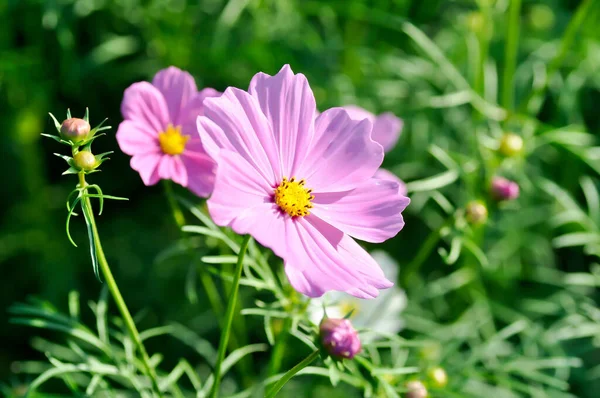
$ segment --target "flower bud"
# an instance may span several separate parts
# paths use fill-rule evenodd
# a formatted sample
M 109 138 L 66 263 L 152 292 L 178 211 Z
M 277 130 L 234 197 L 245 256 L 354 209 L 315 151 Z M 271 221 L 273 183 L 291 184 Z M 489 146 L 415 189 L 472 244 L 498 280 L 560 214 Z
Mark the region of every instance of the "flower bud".
M 467 204 L 465 212 L 466 212 L 466 218 L 468 223 L 475 225 L 483 224 L 487 220 L 488 212 L 486 207 L 484 203 L 480 201 L 472 201 Z
M 502 177 L 494 177 L 492 182 L 491 189 L 491 193 L 493 197 L 497 200 L 511 200 L 516 199 L 519 195 L 519 187 L 517 183 Z
M 74 142 L 78 142 L 86 138 L 89 133 L 91 128 L 89 123 L 83 119 L 77 118 L 72 118 L 64 120 L 60 128 L 63 138 L 70 140 Z
M 348 319 L 342 319 L 324 318 L 320 325 L 320 333 L 321 343 L 325 350 L 333 357 L 337 359 L 352 359 L 355 355 L 361 351 L 361 343 L 357 333 Z
M 95 156 L 91 152 L 87 151 L 81 151 L 75 154 L 73 158 L 76 166 L 81 170 L 90 171 L 96 169 L 97 163 Z
M 443 368 L 439 367 L 434 367 L 428 371 L 428 375 L 433 385 L 439 388 L 442 388 L 446 386 L 448 382 L 448 378 L 447 374 Z
M 406 384 L 406 388 L 408 389 L 406 396 L 408 398 L 424 398 L 428 397 L 428 392 L 425 386 L 421 381 L 413 380 L 414 381 L 410 381 Z
M 547 5 L 543 4 L 535 4 L 531 6 L 529 14 L 529 22 L 532 27 L 533 28 L 539 31 L 542 31 L 550 29 L 555 25 L 556 18 L 553 9 Z
M 512 133 L 505 133 L 500 141 L 499 152 L 504 156 L 509 157 L 517 155 L 521 153 L 524 145 L 523 140 L 519 135 Z

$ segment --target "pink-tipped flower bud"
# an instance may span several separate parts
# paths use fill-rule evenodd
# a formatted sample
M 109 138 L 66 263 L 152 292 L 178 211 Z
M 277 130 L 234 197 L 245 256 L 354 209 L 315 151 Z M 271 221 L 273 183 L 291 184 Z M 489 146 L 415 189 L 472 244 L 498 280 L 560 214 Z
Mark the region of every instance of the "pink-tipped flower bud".
M 95 157 L 91 152 L 87 151 L 81 151 L 74 155 L 73 159 L 76 166 L 80 169 L 85 171 L 89 171 L 93 170 L 97 167 L 98 163 Z
M 478 225 L 483 224 L 486 222 L 488 215 L 488 211 L 484 203 L 480 201 L 472 201 L 467 204 L 465 211 L 465 214 L 467 222 L 473 225 Z
M 494 177 L 492 182 L 491 189 L 492 196 L 497 200 L 511 200 L 516 199 L 519 195 L 519 187 L 517 183 L 502 177 Z
M 408 389 L 406 396 L 408 398 L 427 398 L 428 396 L 428 392 L 425 386 L 422 382 L 417 380 L 412 380 L 414 381 L 409 381 L 406 385 L 407 391 Z
M 70 140 L 74 142 L 78 142 L 86 138 L 87 138 L 91 128 L 89 123 L 83 119 L 77 118 L 72 118 L 64 120 L 60 128 L 63 138 Z
M 321 344 L 330 355 L 338 360 L 343 358 L 351 359 L 362 350 L 361 343 L 358 334 L 348 319 L 342 319 L 324 318 L 320 325 L 320 332 Z

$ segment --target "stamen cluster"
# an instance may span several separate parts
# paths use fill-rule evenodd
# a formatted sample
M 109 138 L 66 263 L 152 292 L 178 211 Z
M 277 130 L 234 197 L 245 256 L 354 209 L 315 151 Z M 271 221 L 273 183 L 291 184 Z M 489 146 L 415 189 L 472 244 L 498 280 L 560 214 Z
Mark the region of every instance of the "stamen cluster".
M 280 185 L 275 190 L 274 199 L 276 204 L 284 211 L 292 217 L 302 217 L 310 214 L 309 209 L 313 207 L 311 201 L 314 200 L 314 195 L 312 195 L 312 189 L 307 189 L 305 186 L 305 180 L 296 181 L 293 176 L 289 181 L 285 176 Z

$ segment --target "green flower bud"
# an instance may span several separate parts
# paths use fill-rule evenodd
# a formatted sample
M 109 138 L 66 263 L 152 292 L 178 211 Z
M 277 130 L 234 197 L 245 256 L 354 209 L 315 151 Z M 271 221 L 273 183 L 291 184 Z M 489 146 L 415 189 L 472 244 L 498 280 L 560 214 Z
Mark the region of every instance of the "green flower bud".
M 485 223 L 488 215 L 488 211 L 484 203 L 480 201 L 472 201 L 467 204 L 465 212 L 466 212 L 466 219 L 470 224 L 475 225 L 480 225 Z
M 553 27 L 555 23 L 555 16 L 554 12 L 551 7 L 544 4 L 536 4 L 531 6 L 529 17 L 529 22 L 534 29 L 541 31 L 547 30 Z
M 443 368 L 439 367 L 434 367 L 428 371 L 428 376 L 431 382 L 434 386 L 438 388 L 442 388 L 446 386 L 448 382 L 448 378 L 447 374 Z
M 77 118 L 71 118 L 64 120 L 61 126 L 60 131 L 64 139 L 73 141 L 74 142 L 78 142 L 83 140 L 87 137 L 89 133 L 91 128 L 89 123 L 83 119 Z
M 76 166 L 80 169 L 85 171 L 89 171 L 94 170 L 97 166 L 97 161 L 95 157 L 91 152 L 87 151 L 79 151 L 73 158 Z
M 521 153 L 523 149 L 524 145 L 523 140 L 519 135 L 512 133 L 507 133 L 500 139 L 499 151 L 503 156 L 509 157 L 517 155 Z
M 406 394 L 406 398 L 427 398 L 428 396 L 428 392 L 425 386 L 422 382 L 417 380 L 412 380 L 414 381 L 410 381 L 405 385 L 408 390 Z

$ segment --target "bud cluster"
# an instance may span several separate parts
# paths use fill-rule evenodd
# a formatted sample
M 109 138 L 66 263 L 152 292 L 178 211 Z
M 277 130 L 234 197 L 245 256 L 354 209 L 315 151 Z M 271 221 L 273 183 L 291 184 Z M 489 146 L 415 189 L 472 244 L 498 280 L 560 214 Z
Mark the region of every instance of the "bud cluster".
M 77 118 L 71 117 L 70 110 L 67 111 L 67 118 L 61 124 L 51 113 L 50 115 L 54 122 L 58 135 L 42 134 L 55 140 L 60 143 L 71 147 L 72 156 L 68 156 L 57 154 L 56 155 L 64 159 L 70 167 L 62 174 L 76 174 L 81 173 L 88 174 L 97 171 L 97 168 L 107 159 L 106 156 L 113 152 L 108 152 L 97 155 L 94 155 L 91 150 L 91 145 L 94 139 L 102 135 L 97 133 L 103 130 L 110 129 L 110 126 L 102 126 L 106 119 L 97 126 L 92 129 L 89 122 L 89 112 L 86 108 L 85 118 Z

